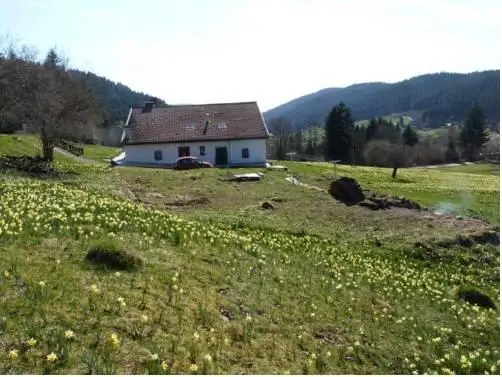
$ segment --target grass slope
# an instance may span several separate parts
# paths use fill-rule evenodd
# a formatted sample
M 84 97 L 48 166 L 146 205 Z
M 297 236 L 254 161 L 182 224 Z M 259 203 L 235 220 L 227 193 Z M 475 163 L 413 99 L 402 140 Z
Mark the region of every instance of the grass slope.
M 499 250 L 491 246 L 435 248 L 433 254 L 412 245 L 430 236 L 451 237 L 463 223 L 426 225 L 430 220 L 388 212 L 363 211 L 334 202 L 328 194 L 288 184 L 283 172 L 266 172 L 263 182 L 236 184 L 220 181 L 228 171 L 216 169 L 186 172 L 159 169 L 109 168 L 103 165 L 81 165 L 57 162 L 58 169 L 78 173 L 61 180 L 37 180 L 10 173 L 0 176 L 0 368 L 3 373 L 178 373 L 221 373 L 232 374 L 285 373 L 374 374 L 449 373 L 499 374 L 499 309 L 483 309 L 456 299 L 455 290 L 460 286 L 473 286 L 494 298 L 499 297 Z M 441 200 L 450 199 L 449 191 L 462 181 L 475 197 L 469 208 L 478 209 L 484 206 L 477 196 L 484 196 L 493 206 L 498 200 L 497 176 L 407 170 L 399 171 L 400 181 L 391 180 L 389 169 L 339 167 L 338 172 L 356 177 L 365 184 L 383 191 L 399 193 L 407 190 L 422 200 L 432 194 Z M 88 250 L 98 244 L 140 256 L 145 266 L 130 272 L 107 269 L 84 260 Z M 333 171 L 330 165 L 287 163 L 306 182 L 325 187 Z M 275 211 L 260 210 L 261 201 L 274 199 Z M 375 243 L 375 238 L 384 239 L 380 247 Z
M 39 139 L 37 136 L 24 134 L 8 135 L 0 134 L 0 155 L 25 155 L 34 156 L 37 154 L 41 154 L 41 147 Z M 84 145 L 84 157 L 102 162 L 105 159 L 110 159 L 117 156 L 120 152 L 120 148 L 116 148 L 96 145 Z M 73 160 L 55 151 L 55 157 L 56 161 L 66 162 L 70 162 Z

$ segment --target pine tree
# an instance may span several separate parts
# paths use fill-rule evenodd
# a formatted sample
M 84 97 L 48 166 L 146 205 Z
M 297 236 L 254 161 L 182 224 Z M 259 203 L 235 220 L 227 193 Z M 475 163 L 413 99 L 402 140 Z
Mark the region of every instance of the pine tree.
M 474 160 L 478 157 L 480 152 L 489 139 L 489 134 L 486 126 L 484 113 L 479 103 L 475 101 L 469 112 L 465 125 L 461 128 L 460 137 L 460 143 L 463 148 L 466 159 L 470 160 Z
M 419 141 L 418 135 L 415 130 L 412 129 L 410 125 L 406 126 L 403 132 L 403 140 L 404 144 L 412 147 L 418 143 Z
M 351 156 L 350 149 L 352 131 L 354 127 L 354 122 L 349 108 L 342 102 L 341 102 L 332 109 L 327 118 L 325 127 L 326 133 L 326 157 L 329 159 L 349 161 Z
M 366 140 L 367 142 L 372 140 L 375 139 L 377 133 L 378 127 L 376 119 L 372 118 L 369 123 L 366 129 Z

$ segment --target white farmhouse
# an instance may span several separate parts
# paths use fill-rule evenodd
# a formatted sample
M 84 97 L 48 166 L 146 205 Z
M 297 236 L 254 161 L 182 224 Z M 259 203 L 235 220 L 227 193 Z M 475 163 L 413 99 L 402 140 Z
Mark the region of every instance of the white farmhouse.
M 193 105 L 181 105 L 156 107 L 153 101 L 147 101 L 142 108 L 131 108 L 125 126 L 122 138 L 123 144 L 123 153 L 112 161 L 119 165 L 150 166 L 168 166 L 174 163 L 177 158 L 185 156 L 194 156 L 220 167 L 251 166 L 266 166 L 266 144 L 269 134 L 261 113 L 256 102 L 251 102 Z

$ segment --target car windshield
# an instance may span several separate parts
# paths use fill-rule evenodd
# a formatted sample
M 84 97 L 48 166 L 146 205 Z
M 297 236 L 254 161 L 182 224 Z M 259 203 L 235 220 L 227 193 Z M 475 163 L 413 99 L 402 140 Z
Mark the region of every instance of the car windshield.
M 178 159 L 178 164 L 189 164 L 196 163 L 197 161 L 197 159 L 193 158 L 182 158 Z

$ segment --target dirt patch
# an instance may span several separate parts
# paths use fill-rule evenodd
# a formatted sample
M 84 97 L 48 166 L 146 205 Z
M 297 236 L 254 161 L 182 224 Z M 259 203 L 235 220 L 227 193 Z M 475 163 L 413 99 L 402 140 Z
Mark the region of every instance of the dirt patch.
M 394 208 L 399 208 L 419 210 L 424 210 L 425 208 L 413 201 L 403 197 L 389 196 L 379 195 L 375 193 L 366 193 L 366 199 L 359 203 L 357 203 L 361 206 L 369 208 L 373 210 L 378 210 Z
M 164 197 L 165 196 L 159 193 L 153 192 L 148 192 L 150 193 L 146 193 L 146 197 L 150 198 L 159 199 L 163 199 Z
M 394 208 L 400 208 L 417 210 L 421 210 L 425 209 L 415 202 L 411 200 L 401 197 L 386 195 L 382 195 L 362 188 L 358 181 L 349 177 L 340 177 L 339 179 L 331 183 L 329 192 L 331 196 L 347 205 L 357 205 L 374 210 L 382 210 Z
M 344 328 L 340 327 L 330 326 L 326 326 L 326 327 L 315 329 L 313 333 L 314 338 L 323 340 L 323 341 L 332 345 L 341 345 L 345 344 L 345 332 Z
M 479 230 L 475 231 L 471 231 L 464 234 L 458 235 L 453 239 L 439 241 L 437 244 L 438 246 L 448 248 L 456 246 L 470 247 L 479 244 L 490 244 L 496 246 L 500 244 L 500 235 L 498 232 L 491 230 Z
M 206 205 L 210 203 L 210 199 L 206 197 L 201 197 L 195 198 L 187 196 L 184 196 L 178 195 L 171 201 L 166 203 L 166 205 L 171 206 L 175 206 L 180 207 L 178 206 L 200 205 Z

